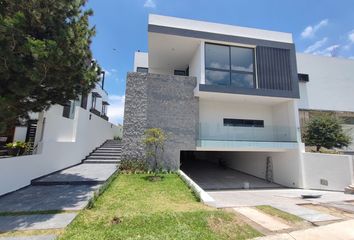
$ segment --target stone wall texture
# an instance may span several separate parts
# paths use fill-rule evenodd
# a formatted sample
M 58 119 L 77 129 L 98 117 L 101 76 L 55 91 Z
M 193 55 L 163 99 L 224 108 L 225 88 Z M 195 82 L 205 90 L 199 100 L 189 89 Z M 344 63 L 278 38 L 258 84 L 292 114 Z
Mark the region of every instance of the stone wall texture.
M 145 158 L 145 150 L 142 141 L 144 131 L 149 128 L 160 128 L 164 130 L 167 135 L 167 140 L 164 147 L 163 166 L 166 169 L 178 169 L 180 165 L 180 152 L 183 150 L 196 150 L 197 133 L 199 118 L 199 107 L 198 98 L 194 97 L 194 88 L 196 87 L 197 81 L 195 77 L 191 77 L 142 73 L 128 73 L 126 85 L 125 108 L 123 130 L 123 158 Z

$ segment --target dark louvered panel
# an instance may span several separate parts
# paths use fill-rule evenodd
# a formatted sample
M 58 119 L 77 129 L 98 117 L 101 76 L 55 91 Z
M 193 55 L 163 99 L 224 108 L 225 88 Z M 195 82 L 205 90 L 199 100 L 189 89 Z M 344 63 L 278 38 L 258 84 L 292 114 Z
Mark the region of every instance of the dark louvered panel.
M 257 63 L 258 88 L 263 89 L 268 89 L 288 91 L 292 91 L 292 79 L 290 59 L 290 49 L 285 49 L 266 47 L 259 46 L 256 51 Z

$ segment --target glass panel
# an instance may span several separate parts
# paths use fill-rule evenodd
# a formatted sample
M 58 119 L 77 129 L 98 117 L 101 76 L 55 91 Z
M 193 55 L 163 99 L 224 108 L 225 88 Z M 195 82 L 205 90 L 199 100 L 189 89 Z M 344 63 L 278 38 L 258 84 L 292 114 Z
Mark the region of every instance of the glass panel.
M 229 48 L 228 46 L 224 46 L 211 44 L 206 44 L 205 56 L 205 64 L 206 68 L 212 68 L 229 70 L 230 69 Z
M 235 87 L 242 88 L 254 88 L 254 78 L 253 74 L 239 73 L 232 73 L 231 76 L 231 85 Z
M 253 72 L 253 49 L 247 48 L 231 47 L 231 66 L 232 70 L 240 71 Z
M 148 68 L 142 67 L 137 67 L 137 72 L 144 73 L 148 73 Z
M 222 71 L 206 70 L 205 83 L 208 85 L 229 85 L 230 83 L 230 72 Z

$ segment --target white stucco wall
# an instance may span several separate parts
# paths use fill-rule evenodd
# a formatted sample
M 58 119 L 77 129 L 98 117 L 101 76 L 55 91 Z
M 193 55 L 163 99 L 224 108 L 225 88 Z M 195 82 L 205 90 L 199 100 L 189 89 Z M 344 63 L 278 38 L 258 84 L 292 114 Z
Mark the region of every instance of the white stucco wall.
M 133 71 L 135 72 L 137 71 L 137 67 L 140 67 L 149 68 L 148 59 L 148 53 L 144 52 L 135 52 L 134 56 L 134 60 Z
M 284 186 L 291 187 L 303 187 L 302 165 L 301 162 L 301 154 L 300 150 L 296 149 L 294 150 L 289 150 L 282 152 L 236 152 L 231 154 L 227 154 L 227 165 L 231 168 L 238 170 L 263 179 L 265 178 L 266 170 L 266 161 L 267 157 L 271 157 L 273 164 L 273 178 L 274 182 Z
M 297 53 L 297 65 L 299 73 L 309 74 L 309 82 L 300 82 L 300 97 L 299 108 L 304 109 L 322 110 L 341 111 L 354 111 L 354 96 L 353 92 L 354 86 L 354 60 L 313 55 L 307 54 Z
M 202 68 L 203 65 L 204 67 L 204 64 L 202 64 L 203 58 L 202 59 L 203 47 L 204 43 L 202 41 L 199 46 L 196 50 L 191 61 L 189 65 L 189 75 L 197 78 L 199 84 L 202 78 L 202 74 L 204 74 L 204 72 Z M 203 78 L 204 80 L 204 77 Z
M 118 135 L 121 130 L 116 126 L 93 114 L 79 107 L 76 107 L 75 119 L 70 122 L 64 121 L 65 123 L 59 124 L 60 120 L 65 120 L 61 116 L 62 111 L 61 106 L 55 106 L 56 111 L 51 111 L 51 117 L 54 117 L 54 112 L 61 113 L 57 116 L 57 121 L 48 118 L 45 125 L 43 142 L 39 142 L 39 153 L 35 155 L 6 158 L 0 159 L 0 195 L 10 192 L 30 184 L 31 180 L 69 166 L 77 164 L 95 148 L 102 144 L 106 140 Z M 43 121 L 43 115 L 39 115 L 39 122 Z M 71 134 L 67 129 L 68 127 L 74 129 Z M 88 119 L 91 114 L 91 120 Z M 49 137 L 48 133 L 52 134 Z
M 353 183 L 354 183 L 353 174 L 353 161 L 351 156 L 345 155 L 326 154 L 314 153 L 303 153 L 304 172 L 305 184 L 305 188 L 312 189 L 330 190 L 339 191 L 344 191 L 344 188 Z M 321 179 L 328 181 L 328 186 L 326 186 L 321 184 Z
M 191 30 L 208 32 L 221 34 L 235 36 L 254 38 L 273 41 L 282 42 L 292 43 L 293 42 L 291 33 L 278 32 L 274 31 L 265 30 L 252 28 L 242 27 L 231 25 L 214 23 L 181 18 L 150 14 L 149 17 L 149 24 L 161 26 Z
M 26 139 L 27 127 L 19 126 L 18 125 L 15 129 L 14 137 L 13 141 L 25 141 Z
M 251 103 L 247 103 L 231 101 L 222 101 L 212 100 L 200 99 L 199 104 L 199 121 L 203 123 L 203 122 L 212 123 L 217 123 L 223 126 L 223 118 L 253 119 L 264 120 L 265 126 L 271 126 L 273 122 L 272 112 L 272 108 L 266 105 Z

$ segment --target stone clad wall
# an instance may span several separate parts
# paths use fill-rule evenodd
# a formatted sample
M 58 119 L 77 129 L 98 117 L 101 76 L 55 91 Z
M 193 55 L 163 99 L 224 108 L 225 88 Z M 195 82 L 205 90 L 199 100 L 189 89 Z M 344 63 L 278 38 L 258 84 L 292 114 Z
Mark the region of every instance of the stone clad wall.
M 163 167 L 167 169 L 178 169 L 180 160 L 180 150 L 196 150 L 197 133 L 199 118 L 199 107 L 198 98 L 194 97 L 194 89 L 197 83 L 196 78 L 191 77 L 155 74 L 133 73 L 129 73 L 127 79 L 126 96 L 123 135 L 123 157 L 127 158 L 138 157 L 144 157 L 144 147 L 142 143 L 142 136 L 145 129 L 150 128 L 162 128 L 166 133 L 168 138 L 165 144 L 164 159 Z
M 124 113 L 123 132 L 123 138 L 122 145 L 123 143 L 122 159 L 129 159 L 140 158 L 144 156 L 144 147 L 141 141 L 141 137 L 147 127 L 147 75 L 142 73 L 128 73 L 126 84 L 125 105 Z

